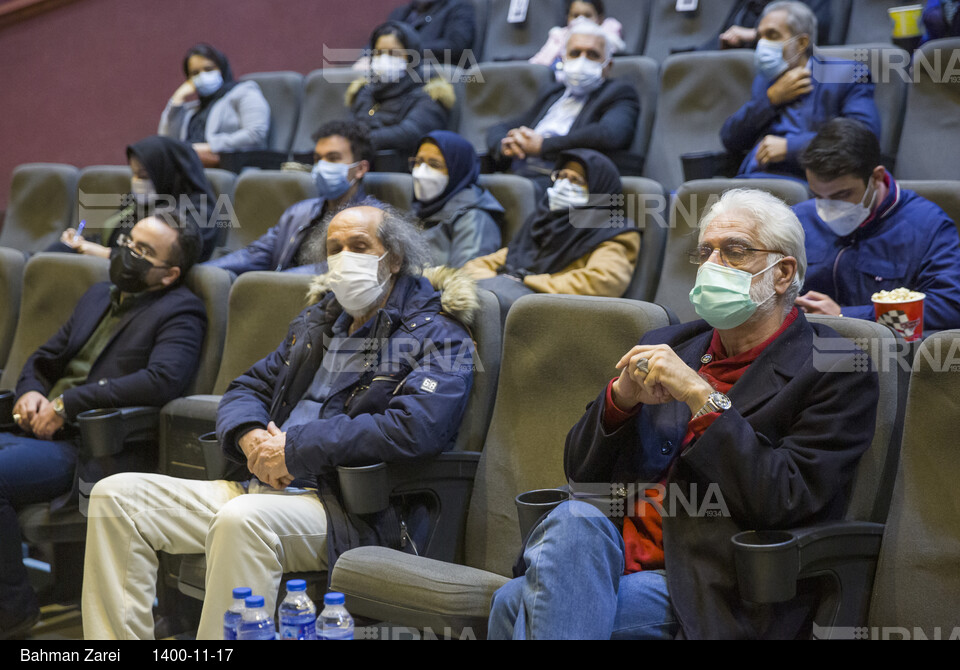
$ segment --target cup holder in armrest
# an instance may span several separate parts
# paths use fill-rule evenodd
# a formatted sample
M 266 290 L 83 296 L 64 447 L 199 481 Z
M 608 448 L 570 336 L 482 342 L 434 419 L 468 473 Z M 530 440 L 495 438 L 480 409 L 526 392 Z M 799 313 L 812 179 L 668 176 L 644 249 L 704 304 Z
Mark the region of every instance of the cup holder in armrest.
M 788 601 L 796 596 L 796 582 L 800 566 L 798 541 L 793 533 L 785 531 L 747 531 L 736 534 L 732 539 L 735 555 L 735 562 L 741 595 L 745 601 L 757 603 L 768 603 Z

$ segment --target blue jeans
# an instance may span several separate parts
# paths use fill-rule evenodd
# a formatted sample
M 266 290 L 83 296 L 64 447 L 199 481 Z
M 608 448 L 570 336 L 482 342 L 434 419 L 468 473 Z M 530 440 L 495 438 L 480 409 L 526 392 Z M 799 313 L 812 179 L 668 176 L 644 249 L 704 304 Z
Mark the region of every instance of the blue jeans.
M 15 434 L 0 432 L 0 627 L 8 619 L 27 614 L 36 607 L 36 598 L 28 582 L 28 577 L 22 559 L 20 526 L 17 517 L 17 510 L 32 503 L 47 502 L 71 489 L 77 460 L 77 447 L 70 441 L 41 440 Z
M 489 622 L 488 639 L 668 639 L 675 636 L 679 628 L 671 605 L 664 571 L 642 572 L 624 575 L 624 544 L 620 533 L 613 523 L 592 505 L 575 501 L 561 504 L 534 530 L 523 555 L 527 568 L 524 576 L 510 581 L 494 594 Z

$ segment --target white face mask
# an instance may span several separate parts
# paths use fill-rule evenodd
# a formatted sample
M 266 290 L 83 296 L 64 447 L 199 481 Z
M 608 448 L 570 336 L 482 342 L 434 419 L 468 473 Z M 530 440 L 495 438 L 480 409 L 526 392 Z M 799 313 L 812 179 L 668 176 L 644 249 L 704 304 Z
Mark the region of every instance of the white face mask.
M 328 258 L 328 281 L 337 300 L 348 313 L 355 316 L 361 315 L 383 297 L 383 289 L 389 279 L 382 282 L 379 279 L 379 265 L 381 260 L 386 257 L 386 253 L 379 257 L 373 255 L 343 251 Z
M 218 91 L 223 85 L 223 76 L 219 70 L 213 70 L 199 73 L 192 78 L 193 83 L 199 95 L 206 97 Z
M 445 190 L 449 183 L 449 176 L 448 176 L 424 163 L 415 168 L 412 173 L 415 198 L 421 202 L 430 202 L 438 198 Z
M 407 68 L 407 62 L 404 58 L 387 54 L 381 54 L 372 58 L 370 65 L 372 77 L 376 82 L 385 83 L 395 83 L 400 81 Z
M 583 95 L 593 92 L 603 84 L 603 70 L 607 61 L 599 62 L 589 59 L 585 55 L 576 59 L 565 60 L 561 77 L 568 90 L 574 95 Z
M 819 217 L 838 237 L 844 237 L 851 234 L 869 218 L 878 192 L 874 189 L 869 205 L 864 205 L 869 188 L 860 203 L 825 199 L 816 199 L 816 206 Z
M 136 177 L 131 177 L 131 193 L 139 203 L 146 203 L 153 197 L 157 195 L 156 189 L 151 179 L 143 179 Z
M 586 187 L 572 184 L 568 179 L 560 179 L 552 187 L 547 189 L 549 207 L 551 211 L 560 211 L 574 207 L 583 207 L 587 205 L 589 200 L 589 194 Z

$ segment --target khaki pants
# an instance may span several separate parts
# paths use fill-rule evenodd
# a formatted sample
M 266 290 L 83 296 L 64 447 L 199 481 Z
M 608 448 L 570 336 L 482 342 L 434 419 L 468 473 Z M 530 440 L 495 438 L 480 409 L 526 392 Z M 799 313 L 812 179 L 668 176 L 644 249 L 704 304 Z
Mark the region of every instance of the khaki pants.
M 246 586 L 264 597 L 266 609 L 273 612 L 284 572 L 326 569 L 326 515 L 315 491 L 276 491 L 253 479 L 250 484 L 222 481 L 196 481 L 151 474 L 127 473 L 106 478 L 95 485 L 90 498 L 82 603 L 83 626 L 85 639 L 152 639 L 154 632 L 153 610 L 159 561 L 157 550 L 175 554 L 207 554 L 206 592 L 197 639 L 222 639 L 222 616 L 232 602 L 232 588 Z

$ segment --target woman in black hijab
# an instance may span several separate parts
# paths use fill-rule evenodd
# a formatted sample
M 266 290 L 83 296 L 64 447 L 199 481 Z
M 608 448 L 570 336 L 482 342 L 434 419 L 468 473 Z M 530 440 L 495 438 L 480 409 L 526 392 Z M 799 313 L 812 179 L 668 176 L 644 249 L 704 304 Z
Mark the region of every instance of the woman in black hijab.
M 425 84 L 420 63 L 422 52 L 420 38 L 410 26 L 401 22 L 390 21 L 376 28 L 371 35 L 372 50 L 368 77 L 353 81 L 347 92 L 346 101 L 353 119 L 368 128 L 374 150 L 378 153 L 378 170 L 384 171 L 384 159 L 391 156 L 394 170 L 401 171 L 408 156 L 415 155 L 421 137 L 432 131 L 446 128 L 449 109 L 453 107 L 455 96 L 451 85 L 438 77 Z
M 182 140 L 191 144 L 205 166 L 212 167 L 219 165 L 219 153 L 266 149 L 270 123 L 270 108 L 258 85 L 252 81 L 236 82 L 227 57 L 210 45 L 201 43 L 190 48 L 183 60 L 184 83 L 174 92 L 162 114 L 158 134 Z
M 480 163 L 472 144 L 456 133 L 441 130 L 430 133 L 422 139 L 416 156 L 409 160 L 414 184 L 413 214 L 423 222 L 424 235 L 432 250 L 434 264 L 458 268 L 472 259 L 492 253 L 500 247 L 504 208 L 489 191 L 479 185 Z
M 633 222 L 622 218 L 622 186 L 619 173 L 609 158 L 593 150 L 575 149 L 562 152 L 552 175 L 553 184 L 542 197 L 535 212 L 507 247 L 466 264 L 463 269 L 480 281 L 480 286 L 495 292 L 505 308 L 522 295 L 532 293 L 547 293 L 618 297 L 624 294 L 632 278 L 640 246 L 640 235 Z
M 121 209 L 97 229 L 85 229 L 80 237 L 72 227 L 63 233 L 60 245 L 51 251 L 74 251 L 78 253 L 109 258 L 111 249 L 121 234 L 128 234 L 136 223 L 152 213 L 155 208 L 176 208 L 183 218 L 192 218 L 201 229 L 204 242 L 200 260 L 208 260 L 216 244 L 219 229 L 215 216 L 218 210 L 216 198 L 197 155 L 189 145 L 166 137 L 151 136 L 127 147 L 127 157 L 132 173 L 130 194 L 121 197 Z

